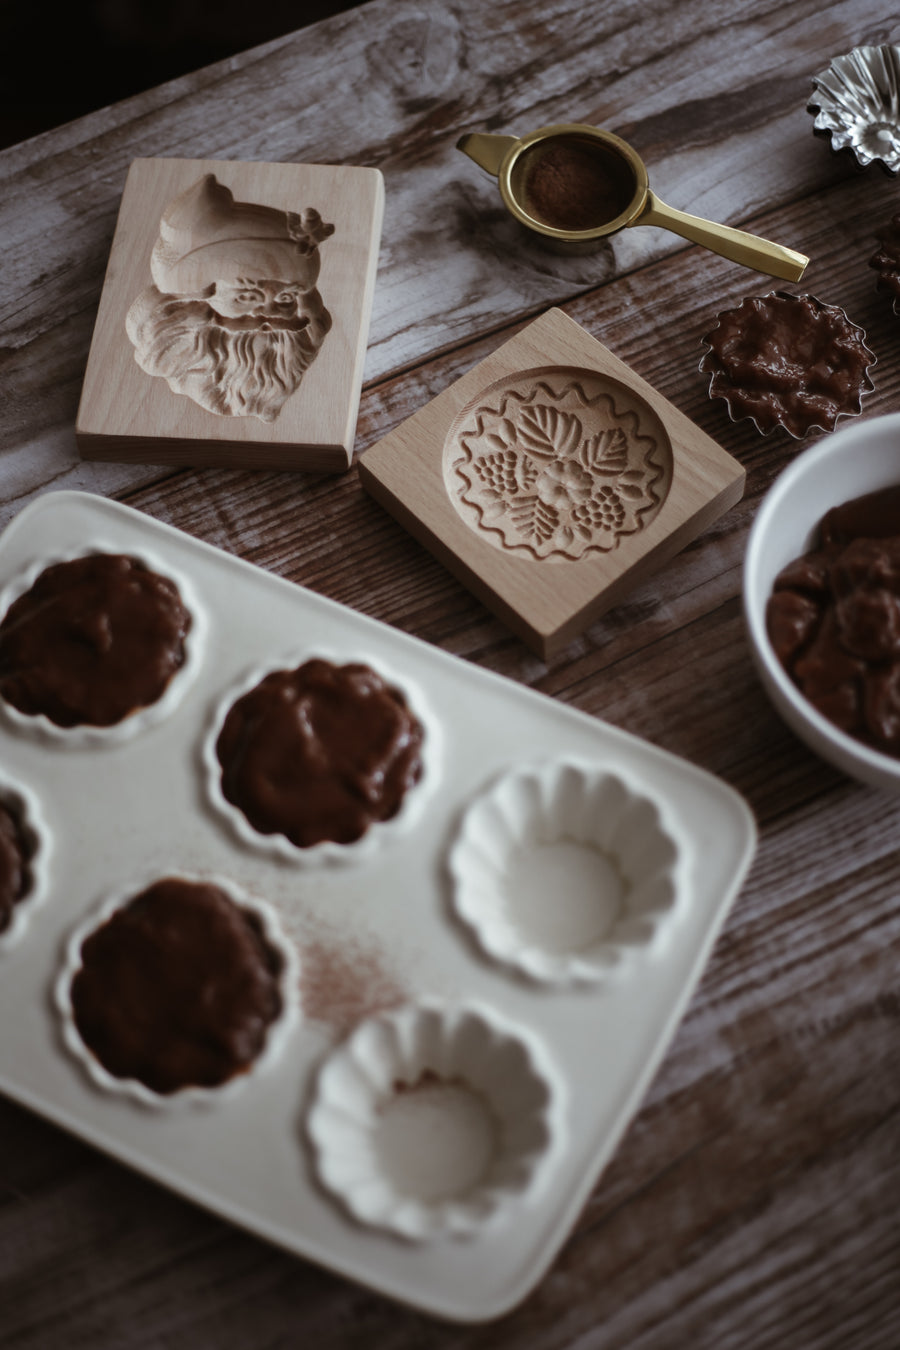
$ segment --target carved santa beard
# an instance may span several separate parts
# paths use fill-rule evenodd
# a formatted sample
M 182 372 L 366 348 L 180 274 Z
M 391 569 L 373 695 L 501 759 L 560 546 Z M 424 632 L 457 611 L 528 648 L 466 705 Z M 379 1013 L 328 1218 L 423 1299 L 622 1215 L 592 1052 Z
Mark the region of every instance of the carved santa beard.
M 316 290 L 303 296 L 307 312 L 290 319 L 266 317 L 235 320 L 220 317 L 205 300 L 164 295 L 152 286 L 134 302 L 125 321 L 128 334 L 136 350 L 136 360 L 148 374 L 165 378 L 173 391 L 186 395 L 212 413 L 230 416 L 254 416 L 266 422 L 274 422 L 286 400 L 295 392 L 332 324 Z

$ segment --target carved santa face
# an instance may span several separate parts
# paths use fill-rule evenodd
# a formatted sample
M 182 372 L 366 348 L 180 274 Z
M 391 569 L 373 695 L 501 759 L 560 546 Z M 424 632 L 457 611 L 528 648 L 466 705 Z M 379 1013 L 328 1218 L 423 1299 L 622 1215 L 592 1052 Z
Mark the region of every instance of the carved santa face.
M 165 378 L 173 392 L 186 395 L 212 413 L 229 416 L 254 416 L 271 423 L 278 415 L 285 401 L 297 390 L 332 323 L 317 291 L 301 292 L 270 282 L 270 294 L 260 285 L 239 288 L 233 293 L 201 298 L 165 296 L 152 288 L 142 294 L 129 311 L 127 326 L 140 366 L 150 374 Z M 225 312 L 221 314 L 213 307 L 217 300 Z
M 132 303 L 125 325 L 135 349 L 135 360 L 149 374 L 165 378 L 170 388 L 220 416 L 255 416 L 270 423 L 297 388 L 333 323 L 316 287 L 320 266 L 318 244 L 334 231 L 311 207 L 299 214 L 238 201 L 209 174 L 170 204 L 163 216 L 150 267 L 154 282 Z
M 268 280 L 259 281 L 243 278 L 216 282 L 207 300 L 210 307 L 221 319 L 246 321 L 241 326 L 257 326 L 261 331 L 280 327 L 295 330 L 308 324 L 309 316 L 303 313 L 305 291 L 298 283 Z M 259 321 L 254 325 L 246 325 L 247 320 Z

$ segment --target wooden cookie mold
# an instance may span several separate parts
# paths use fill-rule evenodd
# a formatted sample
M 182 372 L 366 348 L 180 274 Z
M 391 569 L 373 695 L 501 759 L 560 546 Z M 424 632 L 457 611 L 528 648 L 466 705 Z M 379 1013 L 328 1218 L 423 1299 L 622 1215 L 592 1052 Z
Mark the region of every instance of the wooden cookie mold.
M 364 486 L 544 659 L 550 657 L 741 498 L 745 475 L 741 465 L 561 310 L 549 310 L 362 456 L 359 469 Z
M 377 169 L 334 166 L 150 159 L 134 161 L 128 174 L 95 329 L 76 424 L 77 443 L 83 457 L 165 463 L 333 471 L 345 470 L 351 462 L 383 212 L 383 181 Z

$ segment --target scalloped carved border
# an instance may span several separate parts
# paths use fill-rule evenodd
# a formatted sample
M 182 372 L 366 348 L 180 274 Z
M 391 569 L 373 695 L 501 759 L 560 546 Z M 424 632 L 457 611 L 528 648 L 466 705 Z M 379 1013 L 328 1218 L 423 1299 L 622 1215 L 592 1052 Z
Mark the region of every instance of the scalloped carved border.
M 443 464 L 445 486 L 457 511 L 473 530 L 484 533 L 495 547 L 550 561 L 578 560 L 586 554 L 616 550 L 623 537 L 639 533 L 659 513 L 672 482 L 672 448 L 659 417 L 641 397 L 622 384 L 592 370 L 563 367 L 550 367 L 516 373 L 489 386 L 456 417 L 445 438 Z

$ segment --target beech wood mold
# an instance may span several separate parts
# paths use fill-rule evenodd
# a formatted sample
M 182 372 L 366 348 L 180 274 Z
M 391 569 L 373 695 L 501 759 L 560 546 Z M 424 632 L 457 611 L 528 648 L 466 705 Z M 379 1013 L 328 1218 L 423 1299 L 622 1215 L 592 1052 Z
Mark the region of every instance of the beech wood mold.
M 351 463 L 383 213 L 383 179 L 377 170 L 360 167 L 157 159 L 134 160 L 126 182 L 90 352 L 76 424 L 78 448 L 84 458 L 232 467 L 341 471 Z
M 542 657 L 548 659 L 742 497 L 745 470 L 717 444 L 600 343 L 560 311 L 550 309 L 360 457 L 360 475 L 365 488 Z

